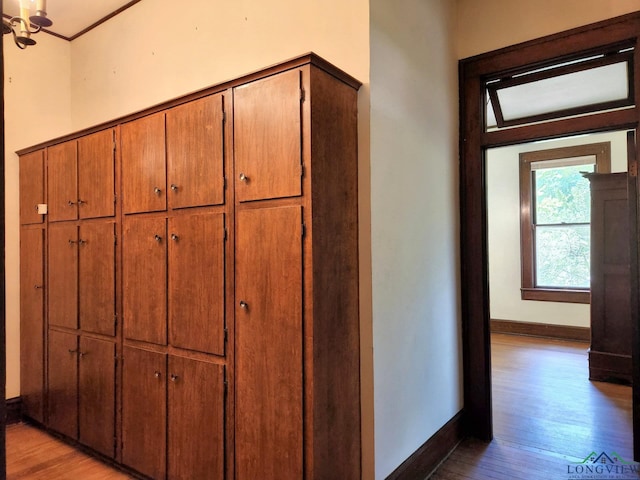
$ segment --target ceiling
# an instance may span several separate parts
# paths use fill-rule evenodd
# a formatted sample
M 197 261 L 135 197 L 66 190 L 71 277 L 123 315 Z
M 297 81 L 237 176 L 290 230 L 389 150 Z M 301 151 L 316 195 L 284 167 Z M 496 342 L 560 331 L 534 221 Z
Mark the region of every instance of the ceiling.
M 87 28 L 118 11 L 137 2 L 129 0 L 48 0 L 47 5 L 47 16 L 54 24 L 46 29 L 65 38 L 70 39 Z M 19 6 L 20 0 L 2 0 L 3 14 L 10 16 L 17 16 L 19 12 Z M 35 0 L 23 0 L 31 4 L 35 11 Z

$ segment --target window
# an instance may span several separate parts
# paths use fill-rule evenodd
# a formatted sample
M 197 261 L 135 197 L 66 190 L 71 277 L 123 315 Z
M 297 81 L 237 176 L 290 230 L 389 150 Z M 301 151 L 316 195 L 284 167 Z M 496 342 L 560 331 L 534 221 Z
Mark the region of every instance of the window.
M 520 153 L 521 252 L 522 268 L 522 299 L 579 303 L 590 303 L 590 184 L 584 173 L 610 173 L 610 144 L 606 142 L 530 152 Z

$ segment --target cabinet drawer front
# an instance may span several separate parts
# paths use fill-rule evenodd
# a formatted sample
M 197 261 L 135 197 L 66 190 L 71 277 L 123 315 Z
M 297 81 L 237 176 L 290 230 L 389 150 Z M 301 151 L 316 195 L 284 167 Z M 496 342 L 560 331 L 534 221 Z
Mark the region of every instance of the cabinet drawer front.
M 234 89 L 234 148 L 236 197 L 241 202 L 255 200 L 297 196 L 301 194 L 302 169 L 301 132 L 301 70 L 293 70 L 256 81 Z

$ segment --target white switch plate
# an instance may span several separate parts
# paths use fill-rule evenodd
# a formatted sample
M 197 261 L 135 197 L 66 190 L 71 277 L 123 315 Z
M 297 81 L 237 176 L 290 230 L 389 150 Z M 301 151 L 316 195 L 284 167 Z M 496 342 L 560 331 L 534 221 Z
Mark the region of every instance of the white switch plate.
M 46 204 L 38 204 L 37 207 L 37 213 L 42 215 L 47 214 L 48 210 L 48 205 Z

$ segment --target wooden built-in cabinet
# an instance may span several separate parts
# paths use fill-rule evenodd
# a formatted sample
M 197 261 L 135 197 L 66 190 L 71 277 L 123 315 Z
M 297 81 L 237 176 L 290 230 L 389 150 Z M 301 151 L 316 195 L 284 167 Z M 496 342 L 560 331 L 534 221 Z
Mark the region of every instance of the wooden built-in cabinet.
M 627 190 L 627 174 L 623 172 L 607 174 L 589 174 L 591 189 L 591 342 L 589 353 L 589 379 L 594 380 L 619 382 L 631 384 L 632 379 L 632 341 L 631 297 L 629 240 L 629 214 Z
M 313 53 L 88 131 L 21 152 L 21 164 L 32 178 L 23 180 L 23 246 L 40 255 L 23 263 L 23 284 L 44 285 L 24 293 L 23 322 L 26 328 L 23 391 L 33 402 L 26 414 L 145 477 L 157 479 L 272 480 L 360 479 L 360 422 L 357 200 L 357 81 Z M 105 203 L 85 193 L 90 171 L 97 184 L 91 187 Z M 32 214 L 48 200 L 49 215 Z

